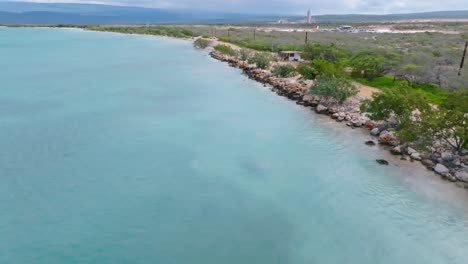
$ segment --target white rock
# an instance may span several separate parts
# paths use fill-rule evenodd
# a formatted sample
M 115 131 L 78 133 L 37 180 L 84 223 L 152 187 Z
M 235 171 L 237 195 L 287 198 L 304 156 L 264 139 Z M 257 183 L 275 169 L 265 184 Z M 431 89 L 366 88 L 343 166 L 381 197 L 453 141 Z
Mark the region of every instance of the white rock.
M 380 133 L 380 132 L 379 128 L 375 128 L 371 130 L 370 133 L 370 134 L 374 136 L 378 136 Z
M 459 180 L 465 182 L 467 182 L 468 184 L 468 172 L 463 171 L 459 171 L 455 173 L 455 177 Z
M 448 152 L 443 152 L 441 155 L 442 160 L 446 162 L 450 162 L 454 160 L 454 155 L 452 153 Z
M 411 154 L 416 153 L 418 152 L 414 149 L 410 147 L 408 147 L 407 150 L 409 155 L 413 155 Z
M 319 113 L 325 113 L 328 109 L 328 108 L 320 104 L 316 107 L 316 112 Z
M 445 176 L 446 175 L 450 173 L 448 172 L 450 172 L 448 168 L 443 165 L 439 163 L 435 166 L 434 171 L 437 173 Z
M 414 160 L 421 161 L 422 159 L 420 155 L 421 154 L 417 152 L 413 152 L 411 155 L 411 158 Z

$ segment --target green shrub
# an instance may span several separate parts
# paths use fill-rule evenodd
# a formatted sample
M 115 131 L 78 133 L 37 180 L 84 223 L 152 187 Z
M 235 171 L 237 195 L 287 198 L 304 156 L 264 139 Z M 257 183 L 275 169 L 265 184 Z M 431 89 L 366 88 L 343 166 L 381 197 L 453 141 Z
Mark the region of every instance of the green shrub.
M 224 54 L 231 56 L 237 56 L 237 51 L 233 49 L 229 46 L 225 45 L 218 45 L 214 47 L 214 49 Z
M 302 64 L 301 64 L 297 66 L 296 71 L 305 79 L 312 80 L 316 78 L 317 74 L 316 70 L 310 66 Z
M 289 65 L 277 65 L 273 67 L 272 73 L 275 77 L 276 76 L 284 78 L 289 77 L 295 74 L 296 70 L 293 66 Z
M 363 77 L 369 80 L 382 76 L 394 69 L 401 60 L 402 59 L 400 55 L 388 50 L 384 49 L 365 49 L 356 53 L 350 60 L 350 64 L 353 68 L 353 76 Z
M 332 62 L 337 62 L 344 59 L 348 56 L 344 49 L 339 47 L 334 44 L 326 45 L 318 43 L 314 43 L 312 44 L 307 44 L 304 48 L 304 50 L 302 54 L 303 58 L 309 60 L 313 60 L 317 59 L 324 60 Z
M 318 59 L 316 59 L 312 61 L 312 67 L 318 75 L 326 75 L 338 77 L 344 75 L 344 71 L 343 67 L 339 64 L 337 63 L 333 63 L 326 60 Z
M 250 58 L 249 58 L 248 62 L 251 64 L 256 64 L 257 67 L 261 69 L 265 69 L 269 68 L 270 64 L 271 64 L 272 58 L 270 54 L 261 52 L 256 52 L 255 55 Z
M 388 89 L 382 92 L 374 94 L 372 98 L 361 102 L 361 111 L 366 113 L 373 120 L 385 120 L 391 117 L 397 121 L 396 132 L 399 138 L 404 141 L 409 142 L 418 140 L 420 147 L 428 148 L 435 141 L 443 142 L 447 145 L 460 152 L 468 147 L 468 119 L 466 115 L 468 108 L 468 97 L 465 97 L 462 92 L 453 93 L 448 96 L 444 103 L 437 107 L 431 106 L 424 94 L 409 87 L 402 86 L 394 89 Z M 413 115 L 416 109 L 420 114 L 417 116 Z
M 328 75 L 322 75 L 318 76 L 314 85 L 310 89 L 311 93 L 317 95 L 333 99 L 341 103 L 343 102 L 348 98 L 357 94 L 358 90 L 348 79 L 336 77 Z
M 246 48 L 242 48 L 241 50 L 240 48 L 239 55 L 238 53 L 240 59 L 243 61 L 249 60 L 248 59 L 250 55 L 250 51 L 247 49 Z
M 194 42 L 194 46 L 199 49 L 204 49 L 208 47 L 210 42 L 208 39 L 200 38 L 199 38 Z

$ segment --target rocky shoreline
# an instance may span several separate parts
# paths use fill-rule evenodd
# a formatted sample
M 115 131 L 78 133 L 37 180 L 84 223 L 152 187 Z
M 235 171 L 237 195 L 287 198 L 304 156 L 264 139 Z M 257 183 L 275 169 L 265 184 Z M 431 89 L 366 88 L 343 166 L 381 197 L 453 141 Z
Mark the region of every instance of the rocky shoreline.
M 400 142 L 392 131 L 396 124 L 391 121 L 374 122 L 359 111 L 360 96 L 356 96 L 341 104 L 310 94 L 309 88 L 313 81 L 305 81 L 295 78 L 282 78 L 273 76 L 270 71 L 260 69 L 241 60 L 236 57 L 226 55 L 214 50 L 210 50 L 210 56 L 214 59 L 228 63 L 232 67 L 239 68 L 251 79 L 271 87 L 270 90 L 280 96 L 282 96 L 294 101 L 299 105 L 312 109 L 318 114 L 328 115 L 339 123 L 343 123 L 347 126 L 354 129 L 359 128 L 368 130 L 373 139 L 364 143 L 370 146 L 378 144 L 385 145 L 390 152 L 394 155 L 398 155 L 403 160 L 411 162 L 420 162 L 423 166 L 439 175 L 444 179 L 453 182 L 459 187 L 468 189 L 468 155 L 461 156 L 444 148 L 442 144 L 433 146 L 427 153 L 418 152 L 411 144 Z M 377 160 L 378 164 L 385 165 L 390 164 L 385 160 Z

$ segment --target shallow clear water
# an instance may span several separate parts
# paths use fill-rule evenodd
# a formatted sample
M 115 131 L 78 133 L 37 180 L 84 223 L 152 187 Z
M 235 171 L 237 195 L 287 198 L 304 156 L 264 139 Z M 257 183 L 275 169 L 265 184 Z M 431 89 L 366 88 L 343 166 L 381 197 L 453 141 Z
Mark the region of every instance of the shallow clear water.
M 408 263 L 417 264 L 468 263 L 468 212 L 466 191 L 456 188 L 414 165 L 401 163 L 377 148 L 369 148 L 362 143 L 367 137 L 362 131 L 343 129 L 330 121 L 273 94 L 265 88 L 241 75 L 239 71 L 209 58 L 205 52 L 193 50 L 189 42 L 172 39 L 55 29 L 0 29 L 0 263 L 176 263 L 213 264 L 332 263 L 381 264 Z M 388 158 L 393 164 L 387 168 L 376 165 L 375 158 Z

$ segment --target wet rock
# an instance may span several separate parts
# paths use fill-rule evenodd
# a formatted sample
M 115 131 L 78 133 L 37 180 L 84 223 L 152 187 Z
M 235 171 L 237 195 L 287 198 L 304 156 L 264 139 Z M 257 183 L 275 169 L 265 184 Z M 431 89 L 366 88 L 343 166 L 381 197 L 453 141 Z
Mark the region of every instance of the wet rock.
M 381 165 L 388 166 L 389 164 L 389 162 L 383 159 L 377 159 L 376 162 Z
M 453 154 L 449 152 L 443 152 L 441 155 L 441 159 L 445 162 L 452 162 L 455 158 Z
M 423 159 L 421 162 L 423 165 L 429 169 L 433 169 L 435 167 L 435 163 L 432 160 L 428 159 Z
M 377 128 L 375 128 L 371 130 L 370 134 L 374 136 L 378 136 L 380 134 L 380 130 Z
M 450 172 L 448 168 L 443 165 L 439 163 L 440 164 L 438 164 L 434 167 L 434 171 L 439 174 L 445 176 L 449 174 Z
M 319 104 L 319 102 L 315 100 L 310 102 L 309 101 L 309 105 L 312 107 L 317 107 Z
M 464 171 L 459 171 L 455 173 L 455 177 L 460 181 L 468 183 L 468 172 Z
M 374 141 L 370 140 L 371 141 L 366 141 L 365 144 L 369 146 L 375 146 L 376 144 Z
M 315 97 L 314 96 L 310 94 L 307 94 L 303 96 L 302 101 L 307 102 L 309 103 L 314 101 L 315 99 Z
M 412 153 L 416 153 L 418 152 L 414 149 L 410 147 L 407 148 L 407 153 L 410 155 L 414 154 Z
M 334 113 L 331 117 L 334 119 L 338 119 L 340 117 L 339 114 L 340 113 Z
M 320 104 L 316 107 L 315 111 L 320 114 L 325 114 L 327 112 L 328 108 Z
M 381 133 L 378 140 L 380 141 L 378 142 L 384 145 L 395 146 L 399 145 L 398 144 L 398 141 L 396 137 L 392 132 L 385 131 Z
M 388 129 L 388 124 L 385 123 L 377 125 L 377 129 L 378 128 L 380 132 L 382 132 Z
M 449 173 L 445 175 L 443 175 L 445 179 L 446 179 L 452 182 L 456 182 L 458 181 L 457 178 Z
M 412 157 L 410 158 L 417 161 L 421 161 L 422 159 L 421 154 L 417 152 L 413 152 L 410 157 Z
M 367 120 L 364 125 L 366 129 L 371 130 L 375 128 L 375 126 L 376 126 L 374 121 L 368 120 Z
M 356 127 L 360 127 L 364 125 L 363 124 L 362 121 L 358 119 L 355 119 L 351 121 L 352 125 L 352 126 Z
M 397 146 L 391 149 L 390 152 L 394 155 L 400 155 L 404 152 L 402 150 L 403 146 L 399 145 L 401 146 Z

